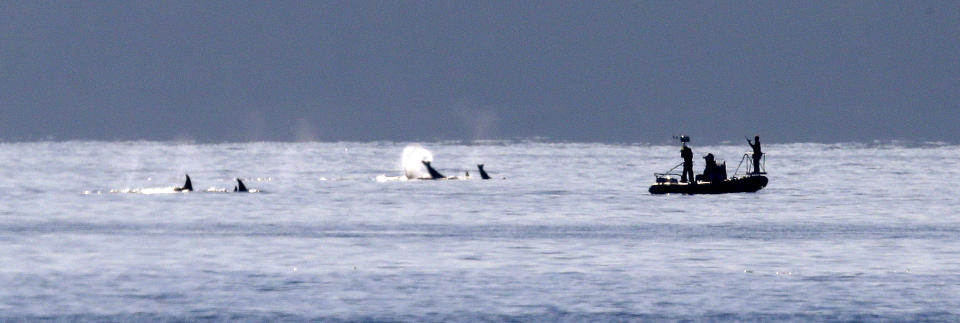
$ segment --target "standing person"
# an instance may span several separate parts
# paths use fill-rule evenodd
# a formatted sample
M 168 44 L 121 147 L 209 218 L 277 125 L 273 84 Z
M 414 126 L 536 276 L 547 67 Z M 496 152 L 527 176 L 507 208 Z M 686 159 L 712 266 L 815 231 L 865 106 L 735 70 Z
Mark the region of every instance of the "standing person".
M 754 141 L 755 142 L 751 142 L 748 138 L 747 140 L 749 145 L 752 147 L 753 151 L 752 156 L 754 168 L 754 173 L 760 173 L 760 161 L 763 154 L 761 150 L 761 145 L 760 141 L 759 136 L 755 136 Z
M 681 182 L 687 183 L 688 173 L 690 181 L 695 183 L 695 179 L 693 171 L 693 153 L 691 149 L 686 145 L 686 142 L 682 142 L 681 156 L 683 159 L 683 169 L 681 178 Z

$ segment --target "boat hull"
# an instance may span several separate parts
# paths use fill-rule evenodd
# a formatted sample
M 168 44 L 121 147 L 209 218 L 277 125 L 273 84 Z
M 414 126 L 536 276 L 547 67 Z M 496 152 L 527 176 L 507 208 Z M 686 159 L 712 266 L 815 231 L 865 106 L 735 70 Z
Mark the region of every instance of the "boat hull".
M 685 184 L 687 183 L 660 183 L 650 186 L 649 191 L 652 194 L 715 194 L 736 193 L 755 192 L 765 187 L 769 180 L 764 176 L 748 176 L 725 180 L 721 182 L 713 183 Z

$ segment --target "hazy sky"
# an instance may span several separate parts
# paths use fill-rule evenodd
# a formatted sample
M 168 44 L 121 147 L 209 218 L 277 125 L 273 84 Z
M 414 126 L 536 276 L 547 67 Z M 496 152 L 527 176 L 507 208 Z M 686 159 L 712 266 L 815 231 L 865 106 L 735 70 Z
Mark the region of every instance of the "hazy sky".
M 886 140 L 890 139 L 960 141 L 960 1 L 755 1 L 491 1 L 342 1 L 223 2 L 129 1 L 27 1 L 0 1 L 0 140 L 77 139 L 194 139 L 199 141 L 511 139 L 535 136 L 564 141 L 663 142 L 679 132 L 693 135 L 695 142 L 716 142 L 760 134 L 767 142 Z

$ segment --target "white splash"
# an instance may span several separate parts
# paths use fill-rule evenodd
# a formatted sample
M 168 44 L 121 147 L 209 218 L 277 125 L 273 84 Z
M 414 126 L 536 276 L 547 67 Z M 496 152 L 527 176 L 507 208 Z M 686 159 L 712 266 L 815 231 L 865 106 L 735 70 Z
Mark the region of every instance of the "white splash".
M 428 150 L 417 144 L 409 144 L 403 150 L 401 158 L 401 167 L 403 171 L 403 175 L 408 179 L 430 178 L 430 175 L 423 163 L 423 161 L 433 162 L 433 154 Z

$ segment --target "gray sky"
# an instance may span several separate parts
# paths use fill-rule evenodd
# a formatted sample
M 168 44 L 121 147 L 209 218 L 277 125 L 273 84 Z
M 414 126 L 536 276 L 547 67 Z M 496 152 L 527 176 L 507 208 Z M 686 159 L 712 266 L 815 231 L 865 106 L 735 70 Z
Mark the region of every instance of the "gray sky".
M 201 141 L 507 139 L 538 136 L 553 140 L 662 143 L 678 132 L 693 135 L 695 142 L 715 142 L 759 134 L 768 142 L 888 140 L 892 139 L 960 141 L 960 1 L 759 1 L 629 1 L 493 1 L 384 2 L 366 1 L 244 2 L 106 1 L 4 1 L 0 3 L 0 140 L 77 139 L 195 139 Z

